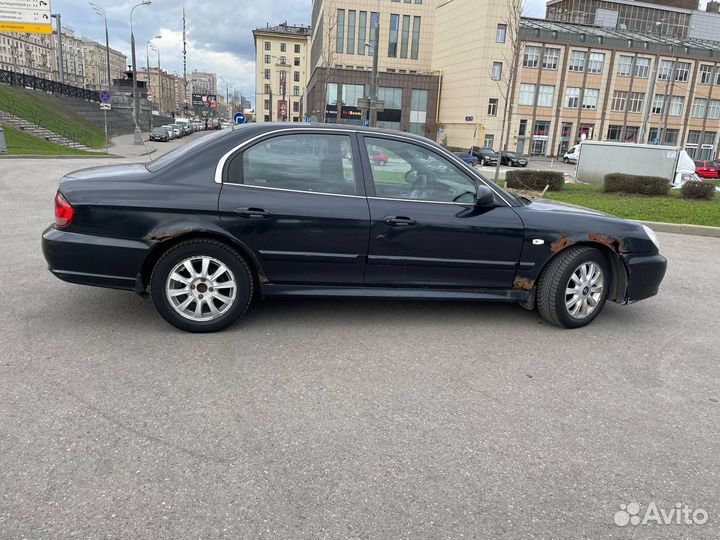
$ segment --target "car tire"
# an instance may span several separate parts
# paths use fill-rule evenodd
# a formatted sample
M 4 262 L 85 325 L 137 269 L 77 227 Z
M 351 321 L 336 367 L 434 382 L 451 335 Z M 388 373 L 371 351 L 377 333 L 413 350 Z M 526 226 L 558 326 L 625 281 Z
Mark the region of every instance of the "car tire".
M 253 297 L 253 279 L 252 272 L 245 258 L 234 249 L 219 241 L 207 239 L 194 239 L 179 243 L 168 250 L 155 264 L 150 281 L 150 294 L 157 311 L 168 323 L 184 331 L 196 333 L 216 332 L 229 326 L 244 315 Z M 190 273 L 185 265 L 188 260 L 195 273 Z M 213 279 L 214 275 L 222 270 L 220 264 L 227 270 Z M 189 292 L 177 294 L 184 286 Z M 208 262 L 203 277 L 203 266 L 207 258 Z M 186 281 L 171 279 L 171 274 Z M 197 309 L 198 302 L 201 306 L 199 316 Z
M 486 164 L 484 157 L 483 159 L 482 157 L 479 161 L 480 166 L 485 166 Z
M 610 266 L 604 254 L 596 249 L 586 246 L 573 246 L 559 253 L 543 271 L 538 282 L 537 298 L 536 300 L 539 313 L 544 320 L 556 326 L 567 328 L 580 328 L 592 322 L 601 312 L 607 299 L 611 282 Z M 577 289 L 577 293 L 570 293 L 571 287 Z M 599 274 L 599 279 L 593 283 L 594 276 Z M 582 276 L 588 275 L 587 282 Z M 584 275 L 582 267 L 587 271 Z M 599 284 L 600 290 L 596 291 Z
M 569 159 L 565 157 L 563 157 L 563 161 L 565 164 L 569 164 Z

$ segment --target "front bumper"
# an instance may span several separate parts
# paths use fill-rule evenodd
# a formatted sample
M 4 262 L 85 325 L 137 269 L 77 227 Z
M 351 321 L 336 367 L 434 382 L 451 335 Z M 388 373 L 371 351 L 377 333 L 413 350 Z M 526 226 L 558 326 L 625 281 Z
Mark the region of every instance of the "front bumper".
M 626 298 L 628 302 L 634 302 L 648 298 L 657 294 L 661 283 L 665 275 L 667 266 L 667 259 L 661 255 L 633 254 L 624 254 L 622 257 L 628 270 L 628 282 L 626 294 Z
M 143 262 L 148 253 L 148 245 L 137 241 L 75 233 L 58 229 L 51 225 L 42 234 L 42 249 L 50 271 L 61 280 L 78 284 L 135 291 L 138 276 L 141 272 Z

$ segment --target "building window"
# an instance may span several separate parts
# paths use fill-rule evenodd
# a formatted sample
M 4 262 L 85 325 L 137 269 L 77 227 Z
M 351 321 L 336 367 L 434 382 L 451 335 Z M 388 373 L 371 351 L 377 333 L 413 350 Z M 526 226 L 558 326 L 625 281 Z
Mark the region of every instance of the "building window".
M 540 47 L 532 46 L 526 46 L 524 52 L 523 66 L 530 68 L 536 68 L 539 66 L 540 52 Z
M 269 64 L 271 63 L 271 55 L 265 55 L 264 58 L 264 63 Z
M 518 101 L 519 105 L 532 106 L 535 104 L 535 85 L 531 84 L 521 83 Z
M 411 48 L 411 59 L 417 60 L 419 55 L 420 30 L 421 28 L 421 17 L 416 15 L 413 19 L 413 32 Z
M 703 98 L 695 98 L 691 112 L 691 116 L 695 118 L 704 118 L 706 113 L 707 103 L 707 99 Z
M 554 97 L 555 87 L 551 85 L 540 85 L 538 92 L 538 98 L 537 105 L 540 107 L 552 107 L 554 103 Z
M 336 53 L 344 53 L 345 29 L 345 9 L 338 9 L 337 14 L 337 20 L 336 43 Z
M 298 86 L 293 86 L 293 95 L 296 96 L 300 96 L 300 87 Z
M 669 80 L 671 76 L 673 69 L 673 62 L 669 60 L 661 60 L 657 76 L 659 80 Z
M 645 94 L 640 92 L 631 92 L 629 102 L 628 112 L 633 113 L 638 113 L 643 112 Z
M 580 91 L 580 87 L 567 87 L 565 97 L 565 107 L 568 108 L 576 109 L 579 107 Z
M 294 46 L 294 50 L 295 54 L 299 54 L 301 51 L 301 46 L 299 44 L 295 44 Z
M 488 107 L 488 113 L 487 111 L 488 116 L 495 116 L 497 115 L 498 103 L 498 99 L 496 98 L 489 98 Z
M 585 68 L 585 64 L 586 54 L 584 51 L 577 51 L 573 50 L 571 53 L 568 70 L 570 71 L 579 72 L 583 72 Z
M 625 142 L 638 142 L 637 138 L 639 134 L 639 127 L 635 126 L 626 126 L 625 129 L 625 139 L 624 137 Z
M 672 96 L 670 103 L 669 113 L 667 113 L 671 116 L 681 116 L 683 111 L 684 103 L 684 96 Z
M 635 58 L 634 76 L 637 78 L 648 78 L 649 74 L 650 66 L 650 59 L 646 58 Z
M 264 83 L 264 94 L 271 94 L 272 90 L 271 89 L 271 85 L 266 83 L 265 85 Z
M 712 65 L 702 64 L 699 68 L 699 84 L 711 84 L 713 67 Z
M 375 37 L 375 29 L 379 24 L 379 13 L 375 12 L 371 12 L 369 33 L 370 35 L 368 41 L 370 43 L 370 47 L 368 47 L 367 54 L 372 56 L 374 53 L 375 41 L 374 43 Z
M 286 52 L 287 46 L 287 44 L 285 43 L 281 43 L 280 46 L 280 52 Z
M 270 51 L 271 49 L 271 42 L 267 41 L 265 41 L 264 44 L 264 50 L 266 51 Z
M 423 90 L 413 89 L 411 96 L 410 126 L 410 132 L 419 135 L 425 135 L 424 130 L 426 122 L 428 94 L 428 90 Z
M 294 82 L 300 82 L 300 73 L 298 72 L 294 72 L 293 74 L 293 78 Z
M 720 100 L 710 100 L 708 106 L 708 119 L 720 119 Z
M 597 108 L 599 97 L 599 89 L 584 89 L 583 94 L 583 101 L 582 108 L 586 110 L 596 110 Z
M 611 106 L 611 110 L 617 112 L 624 112 L 626 107 L 627 102 L 628 92 L 624 91 L 620 91 L 616 90 L 613 95 Z
M 264 72 L 264 79 L 269 80 L 270 80 L 271 76 L 271 70 L 269 69 L 265 69 Z
M 690 63 L 684 62 L 677 62 L 675 72 L 675 82 L 687 82 L 689 78 L 690 67 Z
M 397 57 L 398 42 L 399 14 L 391 14 L 390 19 L 389 43 L 388 48 L 388 57 L 393 58 Z
M 347 45 L 346 50 L 347 54 L 354 54 L 355 50 L 355 34 L 356 12 L 355 10 L 348 10 L 348 18 L 347 41 Z
M 620 55 L 618 64 L 617 75 L 622 76 L 628 77 L 632 75 L 633 65 L 633 57 L 631 56 Z
M 623 126 L 619 125 L 608 125 L 607 141 L 621 141 L 622 136 Z
M 270 110 L 271 106 L 271 102 L 269 99 L 265 99 L 267 100 L 264 100 L 264 109 L 266 110 Z
M 300 66 L 300 59 L 299 57 L 295 57 L 293 62 L 295 66 Z
M 560 49 L 554 48 L 545 48 L 543 56 L 543 69 L 552 70 L 556 70 L 558 69 Z
M 366 54 L 365 44 L 367 37 L 367 11 L 360 11 L 359 14 L 358 35 L 357 46 L 357 54 L 362 55 Z
M 408 58 L 408 51 L 410 32 L 410 15 L 404 15 L 402 19 L 402 27 L 400 45 L 400 58 Z
M 590 53 L 588 63 L 587 71 L 590 73 L 599 74 L 603 72 L 604 66 L 604 60 L 605 56 L 604 53 Z
M 298 113 L 299 111 L 299 102 L 293 102 L 293 111 L 294 113 Z
M 500 62 L 493 62 L 492 71 L 492 80 L 498 81 L 502 79 L 502 63 Z
M 485 134 L 484 139 L 483 147 L 486 148 L 492 149 L 494 146 L 494 135 L 492 134 Z
M 663 114 L 665 106 L 665 95 L 656 95 L 654 98 L 651 110 L 652 114 Z
M 505 24 L 499 24 L 497 25 L 496 36 L 496 43 L 505 43 L 506 39 L 507 29 L 507 25 Z

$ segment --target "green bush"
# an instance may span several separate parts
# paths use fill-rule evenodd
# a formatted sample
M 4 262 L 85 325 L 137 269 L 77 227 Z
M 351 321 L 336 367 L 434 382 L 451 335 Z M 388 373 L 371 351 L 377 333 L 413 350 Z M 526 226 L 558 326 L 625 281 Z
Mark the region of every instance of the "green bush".
M 650 176 L 633 175 L 621 173 L 612 173 L 605 176 L 604 181 L 604 192 L 622 192 L 632 194 L 641 194 L 651 196 L 663 196 L 668 194 L 671 187 L 670 183 L 666 178 Z
M 699 199 L 710 200 L 714 198 L 715 194 L 715 186 L 714 182 L 708 181 L 687 181 L 681 188 L 681 192 L 684 199 Z
M 510 170 L 506 172 L 506 187 L 514 189 L 523 190 L 543 191 L 547 185 L 549 191 L 559 191 L 563 189 L 565 182 L 564 174 L 562 172 L 550 171 L 528 170 Z

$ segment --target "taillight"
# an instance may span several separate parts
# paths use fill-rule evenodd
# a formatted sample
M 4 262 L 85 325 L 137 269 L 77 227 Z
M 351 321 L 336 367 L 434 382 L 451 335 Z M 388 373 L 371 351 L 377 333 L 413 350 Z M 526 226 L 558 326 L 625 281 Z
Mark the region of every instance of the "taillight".
M 57 193 L 55 199 L 55 223 L 57 227 L 64 228 L 70 225 L 74 216 L 75 212 L 73 208 L 60 193 Z

